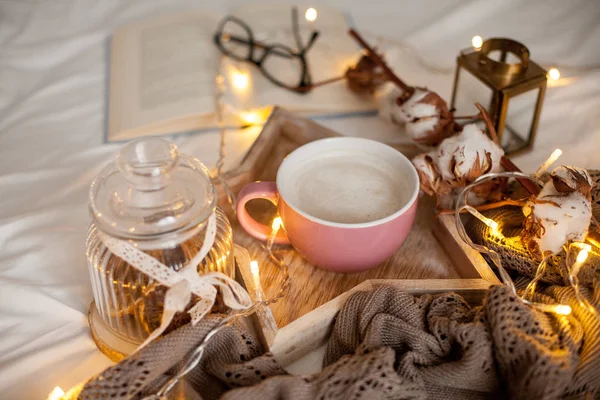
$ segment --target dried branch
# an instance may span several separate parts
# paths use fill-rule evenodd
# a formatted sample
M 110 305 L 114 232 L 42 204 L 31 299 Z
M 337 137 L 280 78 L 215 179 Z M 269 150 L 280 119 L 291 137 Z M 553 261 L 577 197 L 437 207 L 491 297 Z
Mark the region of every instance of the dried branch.
M 489 115 L 483 106 L 479 103 L 475 103 L 476 108 L 477 107 L 480 112 L 481 119 L 483 119 L 488 129 L 488 133 L 490 137 L 496 144 L 500 145 L 498 137 L 492 121 Z
M 360 34 L 353 29 L 349 29 L 349 34 L 367 51 L 370 58 L 379 65 L 389 78 L 393 82 L 404 91 L 409 93 L 408 98 L 414 91 L 414 87 L 408 85 L 404 82 L 389 68 L 385 62 L 375 51 L 360 35 Z
M 532 195 L 537 196 L 541 190 L 537 184 L 530 180 L 522 178 L 516 178 L 519 183 Z M 501 163 L 505 170 L 511 172 L 522 172 L 509 158 L 504 157 L 501 159 Z

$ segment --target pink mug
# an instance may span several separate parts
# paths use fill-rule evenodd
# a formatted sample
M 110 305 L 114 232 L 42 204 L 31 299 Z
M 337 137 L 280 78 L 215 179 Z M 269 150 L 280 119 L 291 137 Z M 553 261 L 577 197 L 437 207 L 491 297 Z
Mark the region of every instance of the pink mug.
M 394 254 L 407 237 L 415 218 L 419 188 L 418 175 L 412 163 L 400 152 L 382 143 L 362 138 L 340 137 L 323 139 L 309 143 L 295 150 L 284 159 L 277 172 L 276 182 L 254 182 L 245 186 L 238 196 L 237 215 L 241 226 L 250 234 L 261 240 L 267 240 L 273 228 L 255 221 L 248 213 L 245 206 L 248 201 L 258 198 L 264 198 L 276 205 L 283 224 L 284 231 L 279 231 L 274 243 L 290 244 L 312 264 L 325 269 L 337 272 L 357 272 L 374 267 Z M 398 196 L 397 206 L 391 214 L 371 221 L 356 223 L 333 222 L 310 214 L 298 204 L 298 191 L 293 179 L 303 172 L 318 179 L 327 179 L 323 173 L 313 173 L 306 168 L 334 158 L 360 169 L 351 175 L 337 172 L 339 178 L 329 182 L 338 187 L 333 195 L 344 196 L 341 202 L 351 202 L 355 192 L 360 196 L 370 189 L 368 176 L 362 181 L 358 180 L 363 169 L 359 160 L 371 160 L 402 184 L 402 199 Z M 369 201 L 373 196 L 363 195 L 363 201 Z M 336 207 L 330 203 L 323 203 L 327 207 Z M 331 201 L 331 192 L 328 192 L 327 200 Z

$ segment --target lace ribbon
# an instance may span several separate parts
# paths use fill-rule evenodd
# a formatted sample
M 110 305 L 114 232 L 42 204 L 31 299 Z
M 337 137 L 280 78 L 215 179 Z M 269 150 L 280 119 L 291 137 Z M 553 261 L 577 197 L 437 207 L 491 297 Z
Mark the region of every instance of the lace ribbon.
M 225 304 L 233 310 L 243 310 L 252 304 L 248 293 L 235 281 L 221 272 L 212 272 L 200 275 L 196 272 L 198 266 L 206 256 L 213 246 L 217 230 L 216 215 L 214 211 L 209 218 L 202 247 L 186 266 L 177 272 L 125 241 L 106 235 L 101 233 L 101 239 L 110 251 L 135 268 L 161 284 L 169 288 L 165 295 L 164 306 L 161 324 L 138 348 L 139 350 L 161 335 L 169 325 L 176 313 L 184 311 L 190 302 L 193 293 L 201 299 L 188 311 L 193 325 L 199 322 L 213 307 L 217 293 L 217 286 L 220 290 Z

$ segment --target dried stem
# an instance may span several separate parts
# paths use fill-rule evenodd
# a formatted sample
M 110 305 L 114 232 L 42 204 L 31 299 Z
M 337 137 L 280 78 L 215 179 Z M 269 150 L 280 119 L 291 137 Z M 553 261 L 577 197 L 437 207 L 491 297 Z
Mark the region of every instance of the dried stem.
M 325 80 L 312 84 L 311 85 L 312 88 L 318 87 L 341 80 L 345 79 L 345 76 L 341 76 L 333 78 L 332 78 Z
M 496 144 L 500 144 L 498 139 L 497 134 L 492 121 L 489 115 L 483 106 L 479 103 L 475 103 L 475 106 L 479 109 L 480 113 L 480 117 L 484 120 L 488 129 L 488 133 L 490 137 Z
M 535 196 L 539 194 L 540 190 L 539 186 L 530 180 L 522 178 L 516 178 L 519 183 L 531 194 Z M 509 159 L 505 157 L 502 157 L 501 162 L 502 165 L 505 170 L 511 172 L 521 172 L 521 170 Z
M 414 91 L 414 88 L 408 85 L 404 82 L 389 68 L 385 62 L 375 51 L 360 35 L 360 34 L 353 29 L 349 29 L 349 34 L 368 52 L 368 56 L 383 69 L 383 70 L 390 79 L 395 84 L 406 92 L 410 92 L 411 95 Z
M 501 201 L 493 203 L 486 204 L 479 206 L 473 207 L 478 211 L 486 211 L 499 208 L 506 206 L 514 206 L 523 207 L 526 203 L 526 199 L 518 200 L 506 199 Z M 437 214 L 438 215 L 452 214 L 456 211 L 452 209 L 440 209 Z M 461 213 L 466 213 L 468 210 L 462 210 Z
M 308 92 L 309 91 L 315 88 L 322 86 L 342 80 L 346 78 L 346 77 L 347 76 L 343 75 L 342 76 L 331 78 L 312 84 L 309 86 L 301 88 L 300 90 Z

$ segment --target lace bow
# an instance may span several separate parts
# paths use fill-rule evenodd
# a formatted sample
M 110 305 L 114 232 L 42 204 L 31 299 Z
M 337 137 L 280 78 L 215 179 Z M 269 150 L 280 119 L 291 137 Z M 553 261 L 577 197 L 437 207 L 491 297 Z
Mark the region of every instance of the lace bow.
M 202 247 L 186 266 L 177 272 L 127 242 L 102 234 L 102 241 L 112 253 L 116 255 L 132 266 L 168 288 L 165 297 L 161 325 L 139 346 L 138 350 L 142 348 L 162 334 L 169 325 L 176 313 L 184 311 L 190 302 L 193 293 L 201 299 L 188 311 L 193 325 L 199 322 L 213 307 L 217 293 L 217 286 L 220 290 L 225 304 L 233 310 L 241 310 L 251 306 L 251 300 L 247 292 L 234 280 L 220 272 L 212 272 L 201 275 L 197 273 L 197 268 L 213 246 L 216 234 L 216 215 L 214 211 L 209 218 Z

